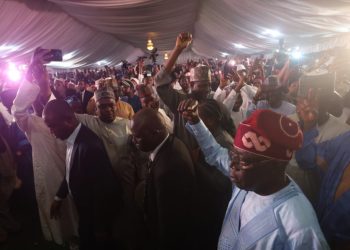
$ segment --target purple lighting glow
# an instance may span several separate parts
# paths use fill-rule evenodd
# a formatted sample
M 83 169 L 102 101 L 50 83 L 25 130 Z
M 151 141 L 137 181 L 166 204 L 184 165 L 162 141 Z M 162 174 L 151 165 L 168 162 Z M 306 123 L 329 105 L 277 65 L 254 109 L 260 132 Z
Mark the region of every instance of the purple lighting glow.
M 10 81 L 17 82 L 21 79 L 21 73 L 14 63 L 9 63 L 8 66 L 7 72 L 7 76 Z

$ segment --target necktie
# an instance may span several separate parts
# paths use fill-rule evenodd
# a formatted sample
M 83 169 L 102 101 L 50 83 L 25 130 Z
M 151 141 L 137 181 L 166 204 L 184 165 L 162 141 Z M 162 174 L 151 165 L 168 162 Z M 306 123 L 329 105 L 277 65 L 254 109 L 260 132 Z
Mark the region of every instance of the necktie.
M 145 213 L 145 216 L 147 216 L 148 212 L 149 191 L 151 183 L 151 178 L 152 178 L 151 174 L 152 168 L 154 165 L 154 161 L 153 163 L 150 159 L 147 163 L 147 173 L 145 185 L 145 189 L 144 200 L 143 205 Z

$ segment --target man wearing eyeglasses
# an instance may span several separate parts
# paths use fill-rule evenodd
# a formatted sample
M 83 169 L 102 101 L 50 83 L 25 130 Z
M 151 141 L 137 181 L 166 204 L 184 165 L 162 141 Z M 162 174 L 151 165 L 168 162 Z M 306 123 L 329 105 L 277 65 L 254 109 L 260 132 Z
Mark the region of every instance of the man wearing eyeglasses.
M 240 124 L 235 137 L 233 150 L 230 152 L 218 144 L 198 116 L 197 110 L 188 108 L 195 106 L 194 100 L 187 100 L 179 104 L 179 110 L 187 121 L 186 127 L 196 138 L 204 154 L 209 165 L 215 166 L 232 180 L 234 187 L 233 192 L 222 227 L 218 245 L 218 250 L 241 249 L 329 249 L 318 222 L 314 210 L 295 182 L 285 174 L 285 168 L 292 156 L 293 152 L 301 146 L 303 138 L 302 133 L 297 123 L 282 115 L 269 110 L 260 110 L 253 113 L 251 117 Z

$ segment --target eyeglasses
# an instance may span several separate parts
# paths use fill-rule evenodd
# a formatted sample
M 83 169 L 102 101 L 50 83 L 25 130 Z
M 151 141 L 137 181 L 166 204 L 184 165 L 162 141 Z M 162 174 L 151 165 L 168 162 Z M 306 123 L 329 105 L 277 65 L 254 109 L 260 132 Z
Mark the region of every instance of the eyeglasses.
M 244 170 L 248 170 L 258 166 L 261 166 L 269 163 L 275 160 L 270 159 L 266 159 L 266 160 L 259 158 L 253 158 L 245 160 L 242 160 L 237 153 L 233 153 L 231 156 L 231 163 L 230 167 L 231 169 L 235 169 L 237 171 Z

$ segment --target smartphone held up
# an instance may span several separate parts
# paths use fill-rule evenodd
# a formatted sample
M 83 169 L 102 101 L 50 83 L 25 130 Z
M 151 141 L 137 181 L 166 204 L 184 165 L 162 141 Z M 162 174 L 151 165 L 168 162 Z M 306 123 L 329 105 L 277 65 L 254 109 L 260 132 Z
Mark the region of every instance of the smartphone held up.
M 40 48 L 36 50 L 34 56 L 37 57 L 41 57 L 40 59 L 44 62 L 46 63 L 51 62 L 58 61 L 62 61 L 63 59 L 63 57 L 62 50 L 58 49 L 44 49 Z

